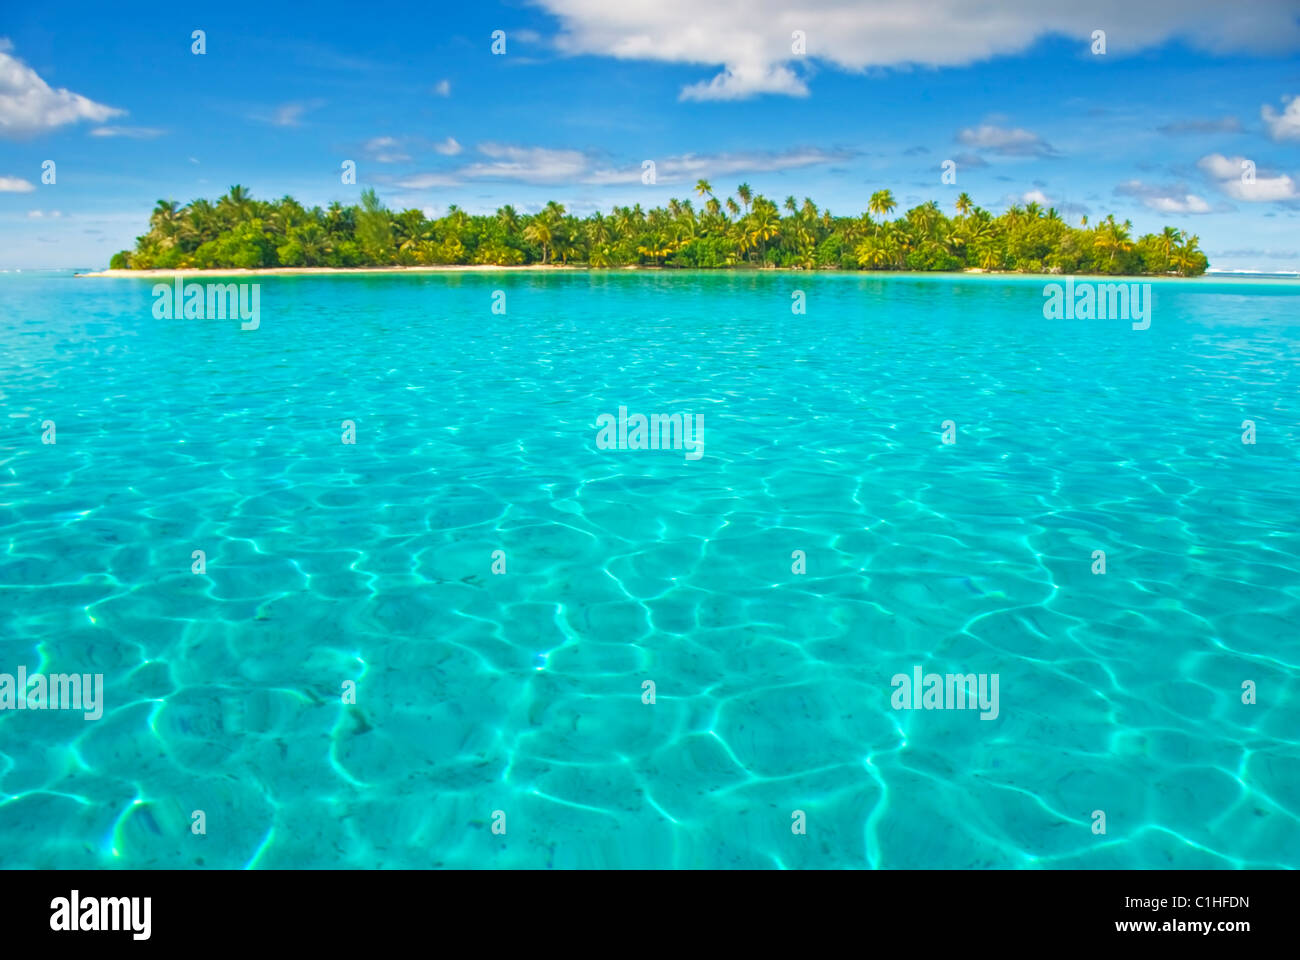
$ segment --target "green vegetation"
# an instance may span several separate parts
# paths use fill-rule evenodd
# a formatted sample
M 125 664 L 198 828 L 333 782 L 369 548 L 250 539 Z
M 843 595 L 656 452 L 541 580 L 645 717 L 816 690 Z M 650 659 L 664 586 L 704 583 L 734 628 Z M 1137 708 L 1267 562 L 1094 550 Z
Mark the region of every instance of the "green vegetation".
M 1030 202 L 994 217 L 961 193 L 950 218 L 932 201 L 889 220 L 897 205 L 889 190 L 874 192 L 863 215 L 845 218 L 789 195 L 781 207 L 741 183 L 734 198 L 718 199 L 708 181 L 698 181 L 699 210 L 688 200 L 669 199 L 667 206 L 644 211 L 639 204 L 578 219 L 554 201 L 532 216 L 506 205 L 490 216 L 471 216 L 453 205 L 442 218 L 430 220 L 418 209 L 389 212 L 371 189 L 363 191 L 360 205 L 305 209 L 289 196 L 277 202 L 256 201 L 238 184 L 215 203 L 201 198 L 184 207 L 161 199 L 151 215 L 149 232 L 137 240 L 136 250 L 114 254 L 111 267 L 136 269 L 459 264 L 584 264 L 596 269 L 640 265 L 688 268 L 760 267 L 940 271 L 974 268 L 1032 273 L 1199 275 L 1209 266 L 1197 240 L 1171 227 L 1133 240 L 1130 221 L 1119 223 L 1111 216 L 1091 227 L 1067 225 L 1055 211 Z

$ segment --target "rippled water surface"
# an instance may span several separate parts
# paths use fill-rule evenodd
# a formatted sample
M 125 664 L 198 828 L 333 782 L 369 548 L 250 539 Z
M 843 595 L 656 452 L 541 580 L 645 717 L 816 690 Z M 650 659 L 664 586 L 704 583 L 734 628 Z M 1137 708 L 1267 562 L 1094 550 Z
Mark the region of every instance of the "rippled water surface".
M 261 278 L 259 329 L 224 320 L 154 320 L 150 280 L 0 275 L 0 671 L 103 673 L 105 712 L 0 712 L 0 864 L 9 867 L 1272 867 L 1300 865 L 1300 283 L 1157 280 L 1150 330 L 1118 321 L 1044 320 L 1042 278 L 576 273 Z M 598 449 L 597 416 L 628 412 L 703 414 L 703 453 Z M 891 709 L 892 676 L 924 671 L 998 675 L 1000 711 Z M 191 573 L 193 550 L 207 552 L 207 574 Z M 793 290 L 805 292 L 807 313 L 791 313 Z M 356 422 L 356 444 L 341 443 L 344 420 Z

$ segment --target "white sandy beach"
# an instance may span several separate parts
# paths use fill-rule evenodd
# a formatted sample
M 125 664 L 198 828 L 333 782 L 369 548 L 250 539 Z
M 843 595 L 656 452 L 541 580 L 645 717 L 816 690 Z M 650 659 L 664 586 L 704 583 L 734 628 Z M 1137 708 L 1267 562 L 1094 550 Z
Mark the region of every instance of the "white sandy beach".
M 244 269 L 238 268 L 186 269 L 108 269 L 75 274 L 78 277 L 123 277 L 146 278 L 163 277 L 303 275 L 336 274 L 452 272 L 478 272 L 584 270 L 588 268 L 578 266 L 549 264 L 525 265 L 437 265 L 341 268 L 335 267 L 289 267 Z M 638 266 L 623 269 L 640 269 Z

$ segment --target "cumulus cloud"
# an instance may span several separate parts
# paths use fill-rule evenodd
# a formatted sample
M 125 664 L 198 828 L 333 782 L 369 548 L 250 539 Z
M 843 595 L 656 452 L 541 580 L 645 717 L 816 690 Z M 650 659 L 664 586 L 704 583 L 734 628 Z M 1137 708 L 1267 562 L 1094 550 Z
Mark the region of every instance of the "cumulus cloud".
M 1294 200 L 1300 197 L 1295 181 L 1288 175 L 1255 169 L 1253 179 L 1247 175 L 1253 167 L 1248 159 L 1240 156 L 1226 157 L 1221 154 L 1210 154 L 1198 160 L 1198 167 L 1217 183 L 1219 189 L 1232 198 L 1243 202 L 1262 203 Z
M 1119 196 L 1129 196 L 1140 200 L 1148 208 L 1165 214 L 1207 214 L 1213 212 L 1210 203 L 1203 198 L 1190 192 L 1185 185 L 1165 186 L 1150 184 L 1134 179 L 1122 183 L 1115 187 L 1114 193 Z
M 1249 4 L 1225 4 L 1220 0 L 1094 0 L 1086 5 L 1058 0 L 1002 0 L 997 5 L 973 4 L 966 0 L 811 0 L 795 6 L 786 0 L 659 0 L 653 3 L 619 3 L 608 0 L 535 0 L 561 22 L 555 44 L 563 53 L 692 64 L 721 69 L 720 73 L 682 88 L 681 98 L 695 100 L 739 99 L 759 94 L 808 95 L 807 74 L 791 67 L 804 59 L 792 50 L 792 32 L 805 33 L 807 59 L 855 73 L 874 67 L 963 65 L 1022 52 L 1044 37 L 1057 34 L 1076 39 L 1084 50 L 1098 24 L 1123 24 L 1108 34 L 1108 56 L 1119 56 L 1178 40 L 1204 51 L 1220 54 L 1245 52 L 1283 54 L 1300 48 L 1300 29 L 1291 0 L 1254 0 Z
M 799 97 L 808 97 L 809 90 L 804 80 L 786 65 L 755 66 L 750 64 L 738 64 L 726 68 L 710 80 L 688 85 L 682 89 L 679 99 L 686 101 L 725 100 L 740 100 L 759 94 L 778 94 Z
M 433 150 L 443 155 L 452 156 L 460 154 L 463 148 L 454 138 L 449 136 L 444 140 L 434 144 Z
M 35 187 L 31 182 L 19 177 L 0 176 L 0 192 L 6 192 L 25 193 L 34 191 Z
M 1274 141 L 1300 140 L 1300 97 L 1291 96 L 1282 98 L 1286 108 L 1281 112 L 1276 111 L 1271 105 L 1266 104 L 1261 107 L 1261 115 L 1270 136 Z
M 63 88 L 52 88 L 25 62 L 11 55 L 12 43 L 0 37 L 0 137 L 19 139 L 51 131 L 65 125 L 83 121 L 102 123 L 113 117 L 124 115 L 126 111 L 99 103 Z
M 1047 196 L 1040 190 L 1035 189 L 1024 193 L 1020 198 L 1023 203 L 1036 203 L 1042 206 L 1051 206 L 1051 202 Z

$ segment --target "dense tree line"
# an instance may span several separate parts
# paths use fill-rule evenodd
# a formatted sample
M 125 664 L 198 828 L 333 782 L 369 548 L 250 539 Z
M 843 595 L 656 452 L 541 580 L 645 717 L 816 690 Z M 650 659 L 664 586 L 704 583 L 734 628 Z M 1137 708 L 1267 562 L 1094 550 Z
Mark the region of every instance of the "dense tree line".
M 255 200 L 238 184 L 216 202 L 198 198 L 186 206 L 160 199 L 151 216 L 149 232 L 137 239 L 136 249 L 113 255 L 111 267 L 131 269 L 464 264 L 579 264 L 597 268 L 643 265 L 689 268 L 772 266 L 792 268 L 948 271 L 970 268 L 1076 274 L 1202 274 L 1209 264 L 1195 237 L 1171 227 L 1133 239 L 1131 223 L 1109 216 L 1091 226 L 1067 224 L 1054 209 L 1030 202 L 994 216 L 960 193 L 951 218 L 932 200 L 889 220 L 897 205 L 889 190 L 876 191 L 860 216 L 838 216 L 806 199 L 801 204 L 791 195 L 780 206 L 741 183 L 734 196 L 719 200 L 708 181 L 697 182 L 698 201 L 670 199 L 666 206 L 645 210 L 638 204 L 578 218 L 554 201 L 535 214 L 522 214 L 507 204 L 491 215 L 470 215 L 453 205 L 444 216 L 429 220 L 420 209 L 390 212 L 370 189 L 362 192 L 360 205 L 305 208 L 290 196 L 274 202 Z

